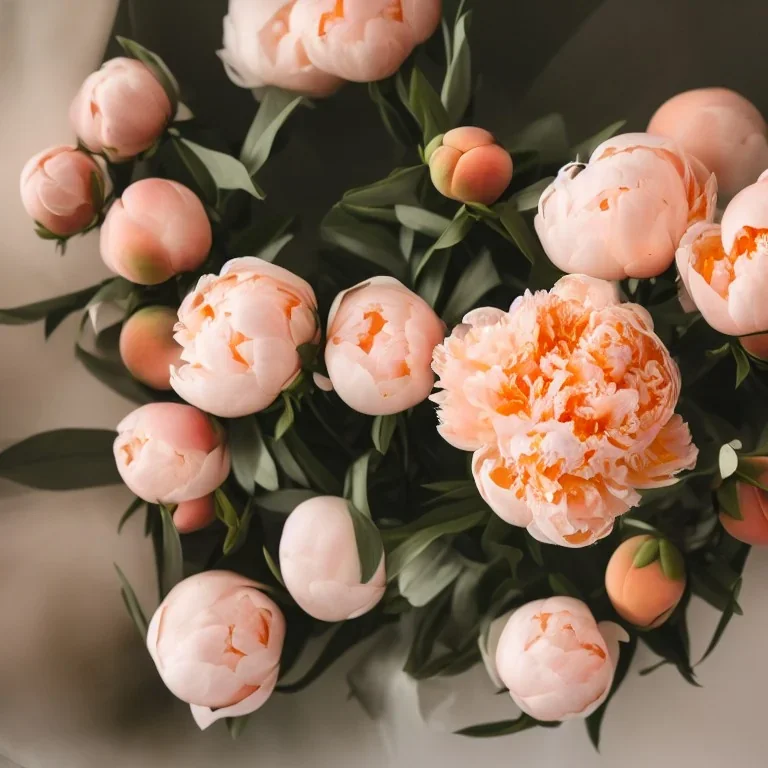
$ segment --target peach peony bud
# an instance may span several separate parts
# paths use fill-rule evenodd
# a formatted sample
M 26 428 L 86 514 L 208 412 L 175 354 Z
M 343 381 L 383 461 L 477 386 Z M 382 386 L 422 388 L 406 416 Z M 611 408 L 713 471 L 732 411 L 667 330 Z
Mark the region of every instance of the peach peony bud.
M 764 299 L 768 286 L 768 181 L 762 180 L 740 191 L 726 207 L 721 224 L 698 223 L 686 232 L 676 253 L 676 262 L 680 276 L 691 298 L 709 325 L 722 333 L 735 336 L 756 333 L 768 330 L 768 304 Z
M 611 280 L 652 277 L 663 273 L 673 261 L 676 248 L 690 223 L 701 220 L 711 221 L 715 213 L 716 182 L 699 161 L 687 155 L 673 141 L 646 134 L 627 134 L 613 138 L 598 147 L 587 164 L 571 163 L 562 168 L 554 182 L 542 193 L 534 226 L 550 260 L 563 271 Z
M 757 108 L 739 93 L 723 88 L 702 88 L 678 94 L 663 104 L 652 117 L 648 127 L 648 133 L 672 138 L 688 153 L 698 158 L 717 178 L 718 188 L 724 196 L 729 198 L 754 181 L 768 165 L 768 126 Z
M 430 366 L 433 349 L 444 338 L 445 326 L 428 304 L 394 278 L 376 277 L 339 294 L 332 305 L 327 324 L 328 341 L 325 353 L 325 360 L 333 387 L 345 403 L 358 412 L 373 415 L 398 413 L 422 402 L 432 390 L 434 379 Z
M 140 498 L 153 503 L 174 504 L 198 499 L 212 492 L 223 483 L 230 471 L 230 454 L 224 440 L 223 430 L 205 414 L 190 406 L 171 403 L 151 403 L 133 411 L 117 427 L 118 435 L 114 444 L 114 454 L 118 470 L 125 484 Z
M 627 633 L 614 622 L 596 622 L 587 605 L 570 597 L 553 597 L 527 603 L 515 611 L 507 623 L 499 639 L 496 655 L 496 666 L 498 674 L 517 706 L 532 717 L 542 721 L 558 721 L 587 717 L 603 703 L 610 690 L 619 656 L 619 641 L 629 641 Z
M 176 182 L 162 179 L 152 178 L 139 181 L 128 187 L 110 209 L 101 230 L 100 246 L 102 258 L 110 269 L 132 282 L 143 285 L 157 285 L 177 274 L 197 270 L 204 262 L 212 246 L 212 230 L 204 208 L 198 197 L 186 187 Z
M 70 107 L 70 121 L 80 141 L 92 152 L 106 155 L 113 163 L 129 159 L 150 148 L 162 134 L 171 118 L 171 103 L 162 86 L 147 67 L 136 59 L 116 58 L 105 63 L 101 68 L 86 79 Z
M 680 552 L 669 541 L 641 534 L 624 541 L 614 552 L 609 562 L 605 576 L 605 582 L 608 595 L 617 613 L 628 622 L 645 629 L 655 628 L 663 624 L 670 616 L 682 597 L 686 583 L 685 564 Z
M 727 532 L 733 537 L 740 541 L 755 546 L 763 546 L 768 545 L 768 494 L 760 489 L 748 483 L 738 482 L 736 486 L 737 492 L 738 509 L 741 519 L 736 518 L 722 511 L 719 516 L 721 523 Z M 755 457 L 741 460 L 740 464 L 746 464 L 750 471 L 750 475 L 754 476 L 762 485 L 768 486 L 768 457 Z
M 741 337 L 740 341 L 745 350 L 754 357 L 768 362 L 768 334 L 758 334 L 756 335 Z
M 357 548 L 355 532 L 347 501 L 339 497 L 322 496 L 309 499 L 297 506 L 287 519 L 280 542 L 279 555 L 281 572 L 287 589 L 302 610 L 320 621 L 335 622 L 356 618 L 370 611 L 383 597 L 386 584 L 384 556 L 369 583 L 361 583 L 361 564 Z
M 180 534 L 188 534 L 205 528 L 215 520 L 216 514 L 213 494 L 209 494 L 200 498 L 180 503 L 173 512 L 173 521 Z
M 537 540 L 569 547 L 584 547 L 611 533 L 615 518 L 640 503 L 639 489 L 673 485 L 677 472 L 695 467 L 697 453 L 687 425 L 674 413 L 681 387 L 680 371 L 653 329 L 652 319 L 640 305 L 620 304 L 615 286 L 586 276 L 571 275 L 559 280 L 550 292 L 527 293 L 516 300 L 508 312 L 493 308 L 474 309 L 434 352 L 433 365 L 441 391 L 430 398 L 438 404 L 439 433 L 458 449 L 475 451 L 472 468 L 478 490 L 490 507 L 506 522 L 525 527 Z
M 440 22 L 442 0 L 298 0 L 291 13 L 291 27 L 300 35 L 310 61 L 318 69 L 349 81 L 368 82 L 380 80 L 394 74 L 417 45 L 431 36 Z
M 461 202 L 473 202 L 491 205 L 503 194 L 512 179 L 513 165 L 511 155 L 495 142 L 494 136 L 484 129 L 472 127 L 460 127 L 447 132 L 442 138 L 442 143 L 430 153 L 428 160 L 433 184 L 442 195 Z
M 79 233 L 93 224 L 103 205 L 106 192 L 111 186 L 104 162 L 72 147 L 64 145 L 50 148 L 31 158 L 23 168 L 20 181 L 21 200 L 28 215 L 50 232 L 63 238 Z
M 147 647 L 163 681 L 173 694 L 190 705 L 195 722 L 203 730 L 219 719 L 250 714 L 263 706 L 272 693 L 278 680 L 280 659 L 285 635 L 285 619 L 278 606 L 259 589 L 260 585 L 235 573 L 224 571 L 207 571 L 187 578 L 172 589 L 158 608 L 149 625 Z
M 241 417 L 267 408 L 295 380 L 301 369 L 301 361 L 297 348 L 303 344 L 319 341 L 316 298 L 310 285 L 286 269 L 254 257 L 233 259 L 224 265 L 220 276 L 208 275 L 201 278 L 196 287 L 184 300 L 179 310 L 176 340 L 183 348 L 181 366 L 171 370 L 171 385 L 182 398 L 210 413 L 224 417 Z
M 327 96 L 339 88 L 343 81 L 339 78 L 318 69 L 308 59 L 303 43 L 295 31 L 292 17 L 297 0 L 229 0 L 229 11 L 224 20 L 224 35 L 223 48 L 219 53 L 229 77 L 236 85 L 247 88 L 260 88 L 272 85 L 313 97 Z
M 180 364 L 182 348 L 174 341 L 174 329 L 177 319 L 177 312 L 169 307 L 159 306 L 150 306 L 136 311 L 123 325 L 119 342 L 120 356 L 127 369 L 135 378 L 153 388 L 160 390 L 170 390 L 170 367 Z

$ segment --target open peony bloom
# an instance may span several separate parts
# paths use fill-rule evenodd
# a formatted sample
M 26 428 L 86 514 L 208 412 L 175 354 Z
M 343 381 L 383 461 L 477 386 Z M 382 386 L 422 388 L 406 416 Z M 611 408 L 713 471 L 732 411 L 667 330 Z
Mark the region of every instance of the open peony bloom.
M 498 642 L 495 661 L 499 677 L 506 686 L 513 700 L 524 712 L 541 721 L 558 721 L 587 717 L 599 707 L 607 697 L 610 690 L 619 656 L 619 641 L 629 641 L 627 633 L 614 622 L 596 622 L 587 605 L 576 599 L 559 596 L 527 603 L 515 611 L 509 619 Z
M 111 183 L 102 159 L 93 157 L 75 147 L 65 145 L 52 147 L 36 155 L 27 162 L 21 173 L 20 188 L 22 203 L 29 216 L 52 233 L 61 237 L 69 237 L 84 230 L 93 224 L 103 205 L 105 193 Z
M 417 45 L 431 36 L 440 22 L 442 0 L 298 0 L 291 15 L 291 27 L 300 34 L 309 60 L 318 69 L 349 81 L 368 82 L 380 80 L 394 74 Z
M 323 496 L 310 499 L 297 506 L 287 519 L 281 538 L 279 552 L 280 568 L 286 587 L 301 609 L 313 617 L 323 621 L 334 622 L 356 618 L 370 611 L 383 597 L 386 584 L 385 564 L 383 556 L 376 572 L 368 583 L 361 583 L 361 567 L 353 524 L 347 501 L 340 497 Z
M 101 68 L 86 79 L 70 107 L 70 121 L 80 141 L 92 152 L 105 155 L 114 162 L 125 161 L 150 148 L 162 134 L 171 118 L 171 103 L 166 93 L 149 68 L 137 60 L 121 57 L 107 61 Z
M 259 589 L 260 585 L 235 573 L 224 571 L 207 571 L 187 578 L 172 589 L 154 614 L 148 630 L 147 647 L 165 684 L 175 696 L 191 705 L 192 714 L 199 727 L 205 729 L 217 720 L 250 714 L 263 706 L 272 693 L 278 680 L 280 659 L 285 635 L 285 619 L 278 606 Z
M 223 417 L 240 417 L 260 411 L 269 406 L 283 390 L 290 386 L 301 370 L 301 360 L 296 347 L 319 340 L 315 295 L 309 284 L 286 269 L 254 257 L 233 259 L 225 264 L 220 275 L 204 275 L 180 306 L 175 339 L 183 348 L 181 366 L 171 370 L 171 386 L 182 398 L 208 412 Z
M 605 582 L 608 595 L 615 609 L 620 616 L 631 623 L 645 629 L 655 628 L 666 622 L 683 596 L 686 583 L 686 578 L 683 559 L 679 552 L 670 542 L 647 535 L 639 535 L 624 541 L 614 552 L 606 569 Z
M 439 405 L 440 435 L 457 448 L 474 451 L 473 472 L 479 491 L 491 508 L 508 523 L 526 527 L 531 535 L 544 542 L 573 547 L 587 546 L 611 532 L 615 518 L 640 502 L 637 490 L 673 484 L 678 471 L 695 467 L 697 453 L 686 424 L 674 412 L 680 390 L 680 372 L 653 328 L 651 316 L 639 305 L 618 303 L 614 285 L 577 274 L 560 279 L 550 292 L 543 291 L 519 297 L 508 312 L 492 308 L 474 309 L 435 352 L 433 364 L 441 391 L 431 398 Z
M 428 304 L 394 278 L 376 277 L 339 294 L 332 305 L 328 320 L 328 341 L 325 353 L 325 360 L 333 387 L 345 403 L 358 412 L 374 415 L 399 413 L 425 400 L 433 388 L 434 378 L 430 366 L 433 349 L 444 338 L 445 326 Z
M 768 546 L 768 494 L 755 486 L 744 482 L 737 482 L 737 489 L 738 508 L 742 519 L 737 519 L 722 511 L 719 516 L 722 525 L 730 535 L 738 540 L 753 546 Z M 768 457 L 754 457 L 741 460 L 750 467 L 750 474 L 756 478 L 762 485 L 768 486 Z
M 224 35 L 223 48 L 219 53 L 230 79 L 237 85 L 248 88 L 259 88 L 272 85 L 314 97 L 326 96 L 335 91 L 343 82 L 340 78 L 320 70 L 309 61 L 303 43 L 296 32 L 292 17 L 297 0 L 229 0 L 229 11 L 224 20 Z
M 136 311 L 123 325 L 120 336 L 119 345 L 120 356 L 128 371 L 138 380 L 158 390 L 170 390 L 170 367 L 180 363 L 181 347 L 174 341 L 174 328 L 177 321 L 177 312 L 170 307 L 160 306 L 149 306 Z
M 709 325 L 722 333 L 737 336 L 768 330 L 768 303 L 764 299 L 768 286 L 768 175 L 764 174 L 758 182 L 741 191 L 727 206 L 720 225 L 701 223 L 692 226 L 685 235 L 676 254 L 676 261 L 680 276 L 691 298 Z
M 114 457 L 123 481 L 137 496 L 151 503 L 175 504 L 198 499 L 212 492 L 223 483 L 230 471 L 230 458 L 222 430 L 205 414 L 190 406 L 171 403 L 151 403 L 133 411 L 117 427 L 118 435 L 114 444 Z
M 463 202 L 473 202 L 490 205 L 498 200 L 512 180 L 513 164 L 510 154 L 495 142 L 493 135 L 484 129 L 473 127 L 461 127 L 448 131 L 442 138 L 442 142 L 431 154 L 428 160 L 432 181 L 437 190 L 445 196 Z
M 618 136 L 603 143 L 595 150 L 587 164 L 573 163 L 567 164 L 540 197 L 535 227 L 547 255 L 556 266 L 568 273 L 581 273 L 602 279 L 617 280 L 628 277 L 645 278 L 659 275 L 670 266 L 681 238 L 690 224 L 699 220 L 712 221 L 716 207 L 716 180 L 697 159 L 686 154 L 671 140 L 639 133 Z
M 768 167 L 768 126 L 757 108 L 740 94 L 725 88 L 703 88 L 680 93 L 663 104 L 652 117 L 648 127 L 648 133 L 672 138 L 688 153 L 696 157 L 716 175 L 719 191 L 728 199 L 756 180 L 760 173 Z

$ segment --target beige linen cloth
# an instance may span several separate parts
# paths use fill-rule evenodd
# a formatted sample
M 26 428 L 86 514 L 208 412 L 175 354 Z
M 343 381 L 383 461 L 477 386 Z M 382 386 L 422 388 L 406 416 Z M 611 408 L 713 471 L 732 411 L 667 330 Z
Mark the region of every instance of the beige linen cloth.
M 276 696 L 253 720 L 239 742 L 232 744 L 222 724 L 198 733 L 185 707 L 164 690 L 121 604 L 112 564 L 116 560 L 131 578 L 147 610 L 154 609 L 154 577 L 150 551 L 137 518 L 118 538 L 115 525 L 130 496 L 122 487 L 58 494 L 28 491 L 0 482 L 0 768 L 151 768 L 342 767 L 510 765 L 573 767 L 600 765 L 627 768 L 695 763 L 701 768 L 730 764 L 750 768 L 765 765 L 765 690 L 768 686 L 766 585 L 768 562 L 761 552 L 752 557 L 741 599 L 747 617 L 735 620 L 715 657 L 699 670 L 704 691 L 692 689 L 668 668 L 642 679 L 633 673 L 606 719 L 601 760 L 596 757 L 580 723 L 495 741 L 470 741 L 436 730 L 507 717 L 514 713 L 507 699 L 495 696 L 482 670 L 423 689 L 422 713 L 434 721 L 431 729 L 419 721 L 413 686 L 392 667 L 369 669 L 370 686 L 379 693 L 382 721 L 371 722 L 357 703 L 348 699 L 344 664 L 299 696 Z M 26 158 L 49 145 L 71 140 L 66 108 L 81 81 L 100 61 L 116 7 L 116 0 L 0 0 L 0 307 L 26 303 L 92 284 L 105 276 L 94 235 L 73 242 L 64 258 L 35 236 L 18 200 L 18 174 Z M 5 445 L 38 431 L 65 426 L 113 427 L 131 406 L 90 378 L 72 358 L 75 319 L 71 319 L 45 344 L 41 327 L 0 328 L 0 441 Z M 697 607 L 693 617 L 694 653 L 701 653 L 716 619 L 706 607 Z M 634 670 L 654 659 L 642 652 Z

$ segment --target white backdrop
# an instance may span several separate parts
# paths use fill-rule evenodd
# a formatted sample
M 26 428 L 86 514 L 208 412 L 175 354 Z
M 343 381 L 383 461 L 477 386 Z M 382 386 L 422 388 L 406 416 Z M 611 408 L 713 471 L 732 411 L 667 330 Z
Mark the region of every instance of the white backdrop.
M 344 664 L 302 695 L 274 697 L 234 745 L 221 724 L 199 734 L 184 708 L 162 688 L 121 604 L 111 562 L 119 561 L 149 608 L 154 606 L 152 554 L 136 520 L 118 539 L 114 527 L 129 497 L 121 488 L 59 494 L 26 492 L 8 483 L 0 485 L 0 765 L 30 768 L 189 768 L 265 766 L 269 768 L 428 765 L 463 768 L 468 764 L 550 766 L 670 767 L 690 763 L 705 768 L 766 766 L 765 692 L 768 682 L 765 642 L 768 632 L 765 586 L 768 576 L 768 558 L 763 551 L 752 554 L 741 601 L 747 617 L 735 620 L 716 654 L 698 671 L 703 690 L 691 688 L 669 668 L 641 678 L 634 672 L 654 659 L 643 651 L 605 721 L 601 757 L 592 750 L 581 722 L 482 743 L 455 737 L 418 722 L 405 697 L 386 726 L 370 720 L 347 694 Z M 66 119 L 68 103 L 81 81 L 99 63 L 117 0 L 0 0 L 0 221 L 2 225 L 0 307 L 22 304 L 95 283 L 105 275 L 94 236 L 73 242 L 64 259 L 34 235 L 18 200 L 18 174 L 26 158 L 48 145 L 71 139 Z M 89 378 L 72 358 L 72 318 L 45 344 L 41 327 L 0 328 L 0 441 L 5 444 L 41 430 L 65 426 L 113 427 L 130 406 Z M 508 717 L 511 704 L 493 693 L 481 669 L 453 685 L 457 710 L 452 726 Z M 694 656 L 702 652 L 717 617 L 705 606 L 696 604 L 692 619 Z M 390 687 L 389 700 L 401 701 L 403 680 L 379 674 L 378 685 Z

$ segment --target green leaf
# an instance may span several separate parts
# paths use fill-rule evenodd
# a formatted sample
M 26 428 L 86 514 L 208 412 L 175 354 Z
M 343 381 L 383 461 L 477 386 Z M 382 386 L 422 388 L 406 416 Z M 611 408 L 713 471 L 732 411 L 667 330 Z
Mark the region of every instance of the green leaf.
M 484 248 L 480 255 L 471 261 L 457 282 L 453 292 L 450 296 L 443 312 L 443 319 L 450 328 L 454 325 L 489 292 L 501 284 L 501 279 L 497 271 L 489 250 Z
M 535 263 L 545 257 L 538 239 L 531 231 L 525 220 L 518 211 L 514 202 L 508 201 L 499 205 L 495 209 L 499 214 L 502 227 L 508 234 L 510 239 L 531 263 Z
M 73 312 L 86 306 L 88 302 L 102 287 L 104 282 L 78 291 L 27 305 L 4 309 L 0 309 L 0 325 L 24 325 L 34 323 L 44 319 L 51 313 L 66 313 L 60 318 L 62 319 Z
M 285 514 L 289 514 L 300 504 L 318 495 L 315 491 L 300 489 L 286 489 L 260 495 L 254 498 L 256 506 L 271 512 L 275 512 Z
M 518 212 L 525 212 L 537 208 L 541 195 L 546 188 L 554 181 L 554 177 L 550 176 L 540 180 L 516 193 L 510 197 L 508 202 L 514 205 Z
M 89 185 L 93 207 L 96 212 L 101 211 L 104 204 L 104 199 L 105 189 L 103 180 L 100 174 L 93 171 L 90 173 Z
M 451 249 L 437 251 L 430 259 L 429 262 L 420 274 L 417 283 L 417 292 L 429 305 L 435 308 L 441 295 L 448 267 L 450 263 L 451 255 Z
M 424 147 L 436 136 L 447 131 L 451 126 L 451 122 L 438 94 L 418 67 L 414 68 L 411 75 L 409 95 L 409 105 L 412 113 L 422 129 Z
M 659 539 L 652 537 L 643 543 L 636 552 L 633 561 L 633 566 L 638 569 L 646 567 L 654 562 L 659 558 L 660 548 Z
M 452 222 L 449 219 L 416 206 L 395 205 L 395 213 L 398 221 L 403 225 L 415 231 L 429 236 L 435 238 L 439 238 Z
M 292 401 L 289 395 L 282 393 L 283 405 L 283 410 L 281 415 L 278 420 L 275 430 L 274 440 L 280 441 L 293 425 L 295 417 Z
M 749 357 L 740 343 L 731 343 L 731 350 L 736 362 L 736 388 L 738 389 L 743 382 L 749 375 L 751 369 L 751 365 Z
M 171 104 L 171 120 L 175 116 L 180 96 L 180 90 L 178 82 L 163 60 L 156 54 L 134 41 L 117 35 L 117 41 L 128 55 L 140 61 L 147 66 L 163 88 Z
M 422 165 L 395 169 L 389 176 L 372 184 L 350 190 L 343 195 L 342 202 L 351 205 L 365 207 L 389 207 L 400 204 L 413 205 L 418 203 L 417 191 L 420 184 L 426 176 L 426 168 Z
M 548 577 L 548 583 L 554 594 L 572 597 L 583 600 L 584 596 L 572 581 L 562 573 L 551 573 Z
M 453 247 L 464 240 L 469 233 L 475 223 L 475 219 L 471 216 L 466 206 L 462 206 L 457 212 L 448 226 L 431 248 L 426 252 L 418 264 L 415 270 L 414 278 L 417 279 L 435 252 Z
M 426 605 L 455 580 L 463 570 L 462 558 L 447 542 L 440 540 L 434 542 L 402 569 L 398 577 L 398 588 L 400 593 L 413 607 L 421 607 Z
M 293 217 L 278 216 L 271 214 L 270 216 L 250 221 L 244 229 L 232 232 L 227 254 L 231 258 L 257 255 L 262 258 L 271 253 L 273 244 L 279 241 L 285 235 L 293 223 Z
M 381 82 L 370 82 L 368 86 L 369 95 L 376 106 L 378 110 L 385 127 L 392 138 L 401 145 L 407 145 L 411 143 L 411 133 L 400 112 L 388 97 L 383 92 Z
M 670 580 L 681 581 L 686 578 L 685 560 L 676 546 L 666 539 L 659 540 L 659 558 L 664 575 Z
M 328 470 L 323 462 L 319 460 L 297 435 L 296 430 L 291 430 L 285 435 L 284 442 L 297 463 L 309 480 L 312 487 L 329 495 L 339 495 L 341 491 L 341 484 Z
M 707 659 L 717 646 L 733 616 L 738 605 L 738 600 L 743 580 L 739 578 L 734 585 L 731 597 L 731 601 L 723 612 L 710 642 L 705 652 L 697 664 L 697 666 Z
M 285 441 L 276 441 L 270 437 L 267 437 L 267 444 L 280 470 L 294 483 L 305 488 L 309 488 L 310 482 L 306 475 L 292 454 L 287 447 Z
M 378 529 L 369 516 L 357 508 L 351 501 L 348 506 L 354 529 L 356 542 L 361 566 L 361 582 L 366 585 L 373 577 L 378 569 L 384 554 L 384 549 L 380 533 Z
M 0 476 L 31 488 L 46 490 L 68 490 L 96 487 L 122 483 L 113 455 L 113 444 L 117 435 L 114 431 L 94 429 L 60 429 L 34 435 L 0 452 Z
M 240 736 L 248 724 L 251 718 L 253 713 L 237 717 L 230 717 L 226 718 L 226 723 L 228 731 L 232 740 L 237 740 Z
M 569 145 L 565 123 L 561 114 L 552 113 L 536 120 L 525 128 L 510 140 L 502 142 L 503 147 L 515 156 L 521 153 L 534 153 L 540 163 L 552 163 L 564 161 L 569 156 Z
M 372 427 L 372 440 L 375 447 L 378 452 L 383 455 L 387 453 L 389 446 L 397 425 L 397 419 L 396 415 L 380 415 L 375 417 Z
M 719 503 L 719 511 L 724 513 L 732 518 L 736 520 L 742 520 L 743 516 L 740 510 L 738 498 L 738 487 L 736 482 L 725 482 L 716 490 L 716 496 Z
M 551 727 L 556 727 L 560 723 L 541 723 L 535 720 L 523 712 L 517 719 L 482 724 L 468 727 L 455 732 L 458 735 L 475 738 L 488 738 L 518 733 L 537 726 L 544 725 Z
M 75 349 L 75 356 L 84 366 L 92 376 L 120 395 L 140 405 L 152 402 L 155 398 L 151 390 L 133 378 L 121 362 L 101 358 L 87 351 L 77 343 Z
M 116 563 L 112 563 L 115 569 L 121 584 L 121 594 L 129 614 L 143 641 L 146 641 L 148 629 L 148 622 L 135 593 L 129 581 Z
M 240 160 L 251 176 L 255 175 L 262 167 L 268 159 L 277 134 L 293 112 L 304 101 L 302 97 L 275 87 L 270 86 L 264 90 L 258 111 L 246 137 L 240 155 Z
M 576 159 L 586 162 L 598 146 L 618 133 L 623 128 L 627 121 L 625 120 L 619 120 L 609 125 L 592 136 L 584 140 L 572 148 L 571 152 L 571 156 Z
M 268 491 L 276 491 L 279 486 L 277 468 L 264 440 L 256 416 L 229 420 L 229 441 L 233 472 L 237 481 L 248 494 L 253 494 L 256 484 Z
M 472 95 L 472 77 L 471 56 L 467 32 L 467 27 L 471 18 L 471 13 L 467 13 L 460 16 L 455 25 L 453 33 L 453 40 L 449 53 L 447 69 L 441 92 L 441 100 L 447 112 L 449 125 L 453 126 L 458 125 L 462 117 L 468 108 Z
M 265 544 L 262 549 L 265 561 L 271 573 L 275 579 L 281 586 L 286 587 L 280 570 L 278 565 L 269 552 Z
M 181 144 L 193 153 L 204 166 L 218 189 L 231 190 L 243 190 L 259 200 L 264 200 L 265 193 L 255 185 L 246 167 L 238 160 L 230 155 L 210 149 L 191 141 L 182 138 L 174 141 L 178 144 Z
M 371 456 L 371 451 L 367 451 L 350 465 L 345 480 L 345 485 L 344 494 L 358 511 L 370 518 L 371 514 L 368 499 L 368 475 Z
M 286 234 L 271 243 L 262 250 L 255 254 L 256 257 L 268 262 L 272 263 L 289 242 L 294 238 L 294 234 Z
M 136 497 L 129 506 L 120 518 L 117 529 L 118 534 L 120 534 L 125 524 L 141 506 L 145 503 L 143 499 Z
M 174 137 L 171 144 L 187 169 L 203 200 L 212 206 L 217 206 L 219 195 L 217 185 L 210 171 L 205 164 L 194 151 L 178 138 Z
M 173 522 L 170 510 L 164 505 L 159 505 L 162 524 L 162 567 L 160 575 L 162 597 L 166 596 L 176 584 L 180 582 L 184 577 L 182 546 L 177 528 Z

